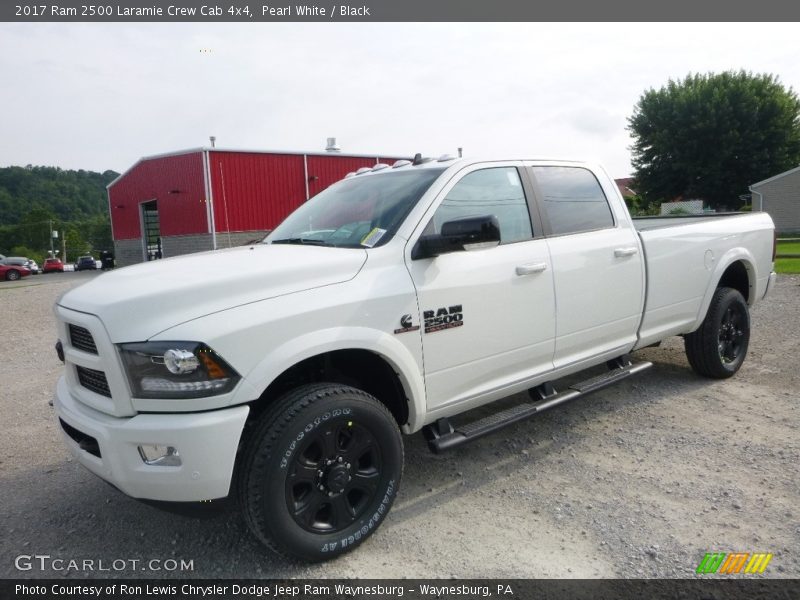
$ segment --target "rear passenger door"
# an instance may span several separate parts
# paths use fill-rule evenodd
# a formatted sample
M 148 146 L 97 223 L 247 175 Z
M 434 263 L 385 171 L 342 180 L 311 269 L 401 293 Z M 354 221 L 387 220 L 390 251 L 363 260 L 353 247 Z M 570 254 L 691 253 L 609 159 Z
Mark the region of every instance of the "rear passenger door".
M 556 336 L 554 356 L 555 369 L 610 352 L 623 352 L 634 345 L 644 303 L 644 272 L 638 237 L 626 214 L 615 214 L 615 210 L 627 210 L 619 203 L 609 204 L 608 198 L 615 190 L 604 190 L 593 171 L 581 166 L 539 165 L 529 164 L 528 172 L 532 179 L 552 261 L 556 303 Z

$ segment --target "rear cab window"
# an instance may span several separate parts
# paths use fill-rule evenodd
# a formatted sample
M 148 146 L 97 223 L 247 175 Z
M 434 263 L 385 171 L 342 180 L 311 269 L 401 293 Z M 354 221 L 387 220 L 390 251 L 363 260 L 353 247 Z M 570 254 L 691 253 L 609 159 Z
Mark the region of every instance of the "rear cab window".
M 607 199 L 595 175 L 589 170 L 583 167 L 561 166 L 532 166 L 530 170 L 540 193 L 540 207 L 549 235 L 562 235 L 611 228 L 615 226 L 614 219 Z

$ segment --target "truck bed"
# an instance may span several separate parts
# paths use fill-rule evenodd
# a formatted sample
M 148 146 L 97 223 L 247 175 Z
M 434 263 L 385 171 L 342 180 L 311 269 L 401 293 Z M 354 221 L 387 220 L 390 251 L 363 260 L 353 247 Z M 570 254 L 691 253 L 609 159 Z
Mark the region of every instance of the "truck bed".
M 698 327 L 707 308 L 710 297 L 722 274 L 721 268 L 737 259 L 747 263 L 752 288 L 747 300 L 751 305 L 765 293 L 772 266 L 771 262 L 773 239 L 772 221 L 766 213 L 722 213 L 713 215 L 651 217 L 634 219 L 634 225 L 641 240 L 646 262 L 646 293 L 644 313 L 640 327 L 638 347 L 642 347 L 669 336 L 689 333 Z

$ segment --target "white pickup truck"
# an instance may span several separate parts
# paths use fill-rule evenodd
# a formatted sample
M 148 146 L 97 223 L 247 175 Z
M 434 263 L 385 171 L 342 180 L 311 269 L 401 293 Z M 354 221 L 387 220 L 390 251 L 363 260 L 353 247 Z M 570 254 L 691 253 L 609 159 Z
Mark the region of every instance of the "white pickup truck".
M 403 436 L 423 430 L 433 451 L 447 450 L 652 366 L 631 361 L 630 352 L 682 334 L 690 364 L 701 375 L 717 378 L 733 376 L 744 360 L 749 341 L 749 307 L 764 297 L 773 283 L 774 237 L 772 220 L 764 213 L 632 220 L 612 179 L 598 166 L 581 162 L 538 160 L 472 160 L 444 157 L 365 168 L 328 188 L 295 211 L 260 244 L 136 265 L 105 274 L 67 293 L 57 302 L 58 351 L 67 369 L 57 385 L 55 409 L 66 443 L 82 465 L 134 498 L 180 502 L 208 501 L 236 494 L 251 531 L 273 550 L 309 560 L 323 560 L 352 549 L 371 535 L 386 516 L 398 492 L 403 468 Z M 526 390 L 526 401 L 473 422 L 455 415 Z M 608 372 L 557 391 L 553 381 L 603 363 Z

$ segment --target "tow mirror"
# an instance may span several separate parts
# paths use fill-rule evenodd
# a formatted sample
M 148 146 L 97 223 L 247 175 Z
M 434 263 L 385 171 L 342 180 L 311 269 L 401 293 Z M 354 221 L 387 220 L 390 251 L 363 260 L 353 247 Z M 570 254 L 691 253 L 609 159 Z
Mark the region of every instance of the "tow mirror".
M 446 253 L 468 250 L 473 250 L 495 246 L 501 242 L 499 223 L 496 217 L 491 215 L 468 217 L 446 222 L 442 225 L 440 234 L 421 237 L 412 251 L 412 260 L 434 257 Z

